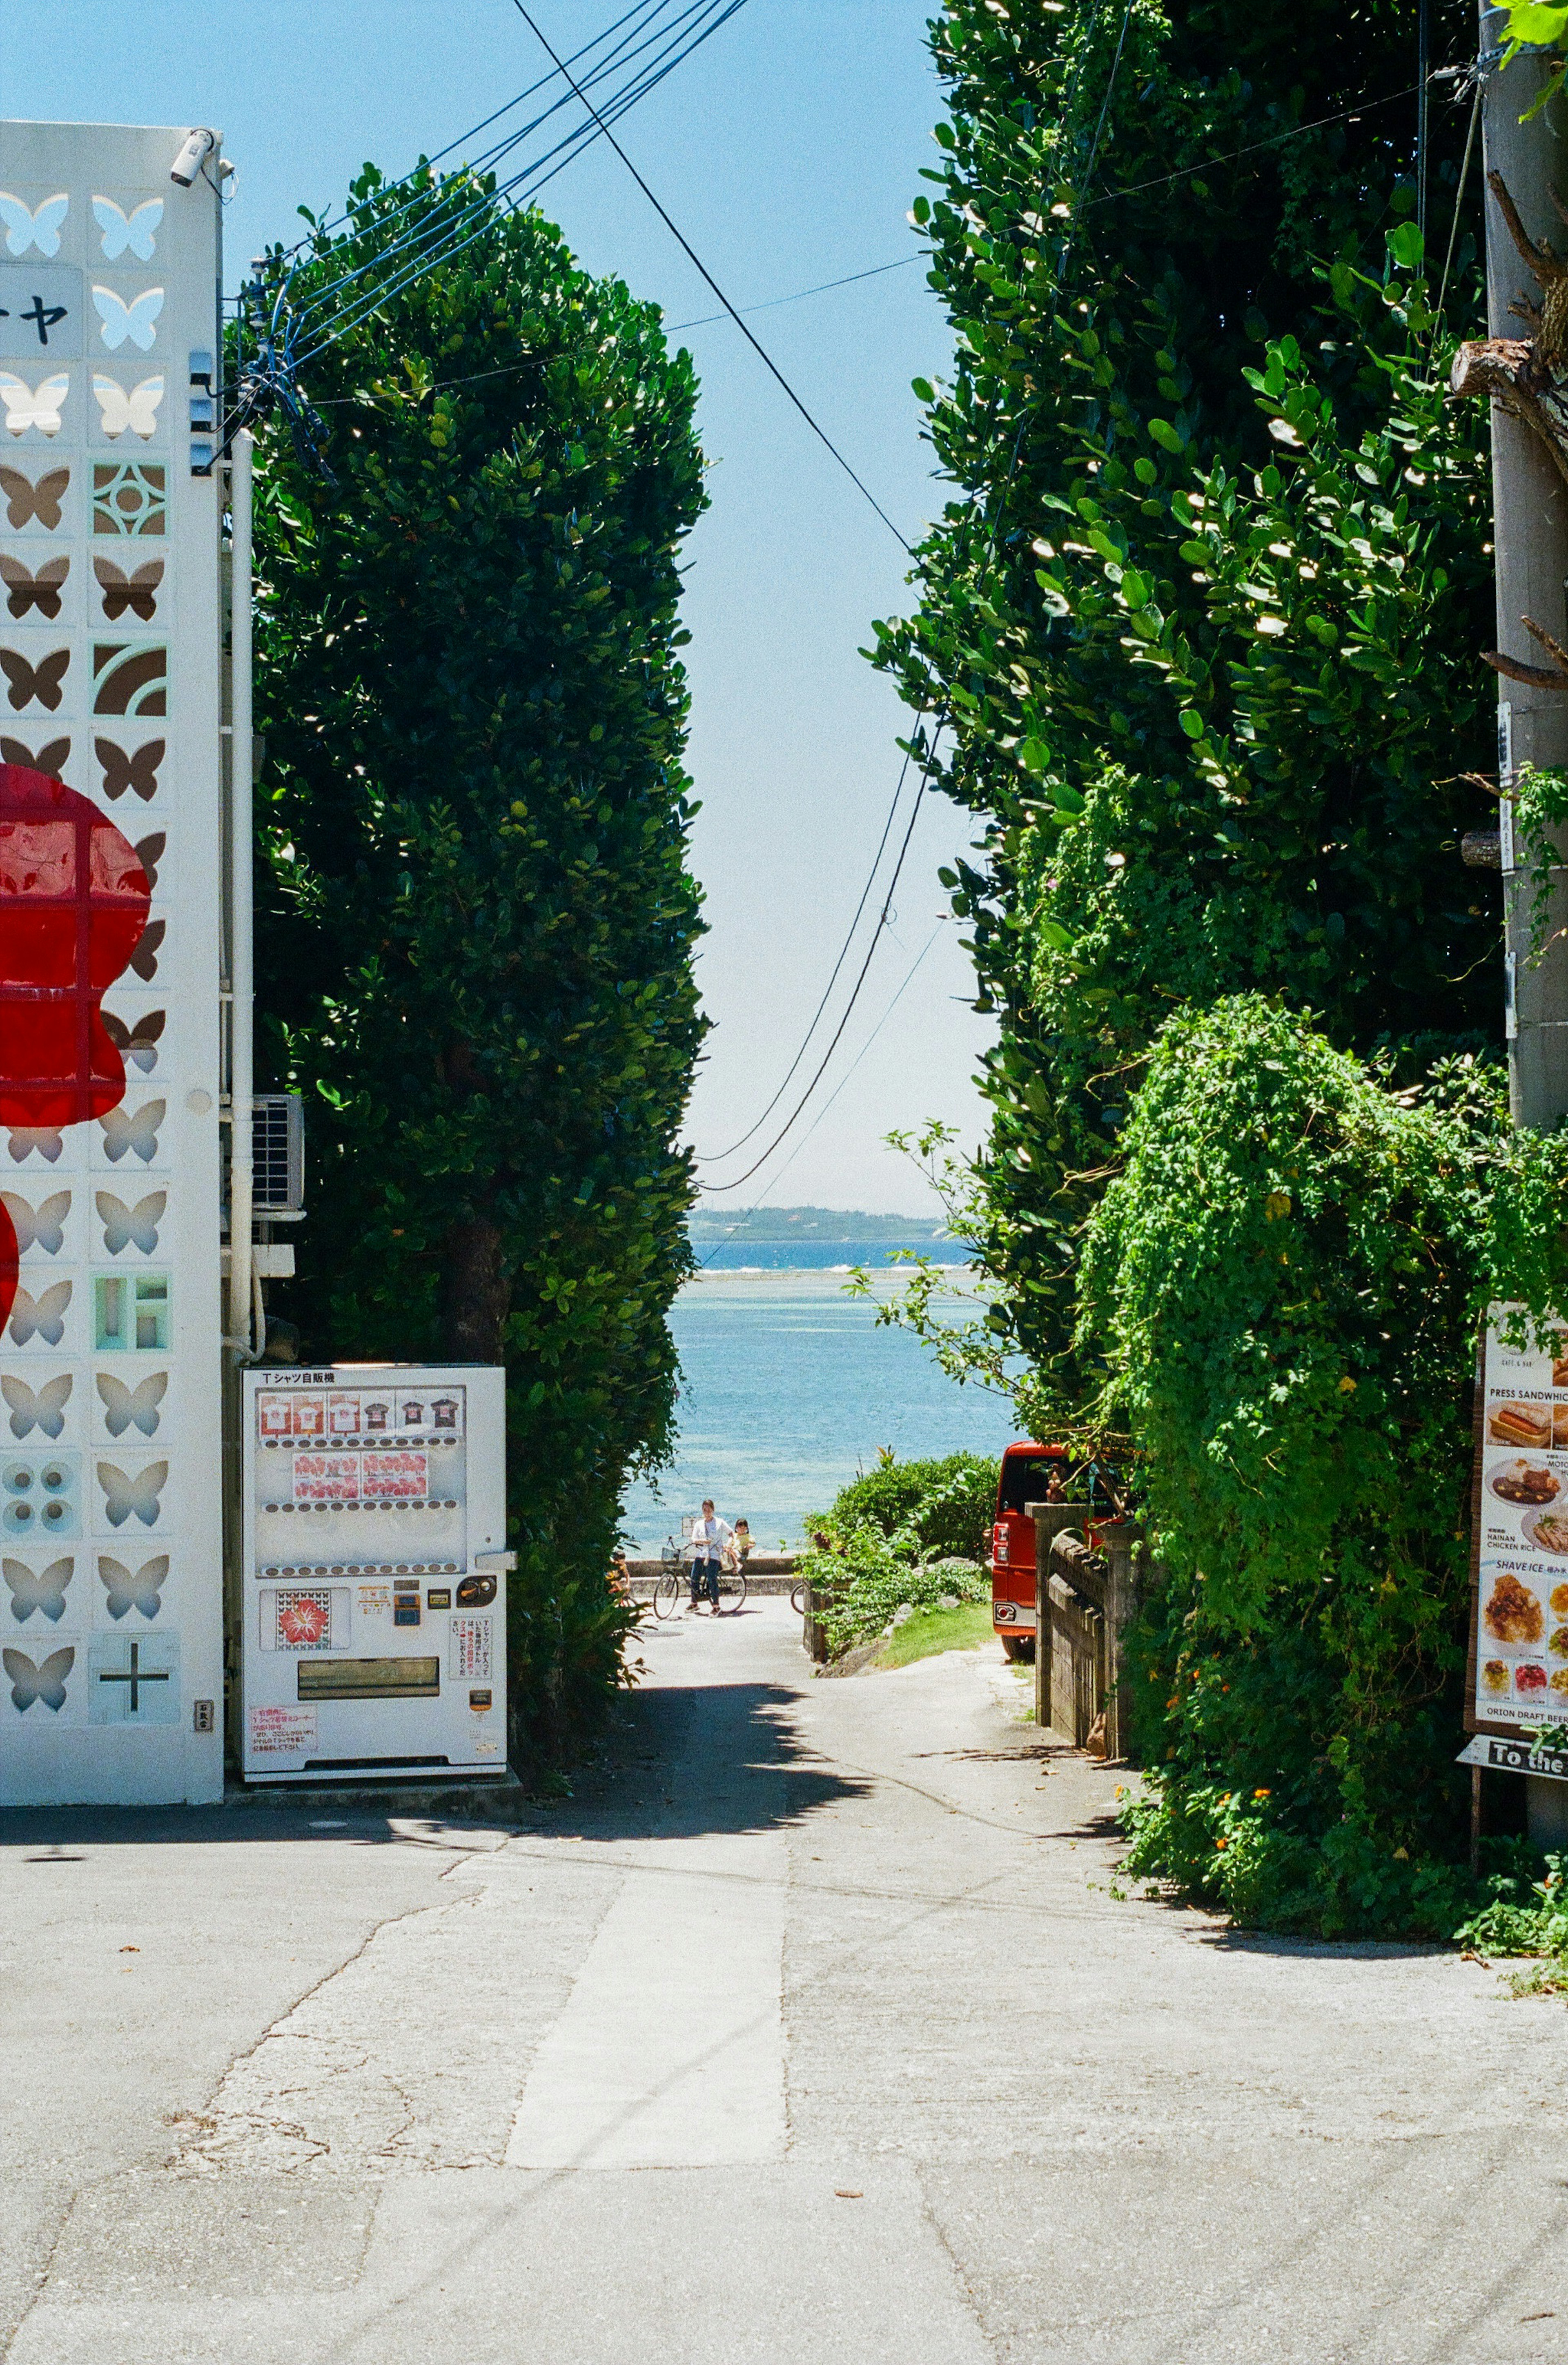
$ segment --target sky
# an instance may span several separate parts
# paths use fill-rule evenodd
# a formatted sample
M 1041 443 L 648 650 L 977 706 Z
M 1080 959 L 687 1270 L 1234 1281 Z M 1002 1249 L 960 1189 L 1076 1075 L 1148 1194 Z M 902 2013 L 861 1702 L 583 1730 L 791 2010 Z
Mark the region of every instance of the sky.
M 789 1115 L 825 1048 L 874 931 L 882 890 L 874 892 L 814 1051 L 745 1152 L 722 1156 L 755 1123 L 793 1060 L 848 930 L 894 790 L 909 713 L 861 656 L 873 622 L 913 606 L 904 551 L 795 411 L 708 287 L 614 155 L 600 142 L 552 182 L 543 199 L 584 263 L 659 302 L 697 360 L 711 506 L 684 549 L 692 720 L 689 761 L 700 806 L 690 853 L 708 902 L 698 974 L 711 1026 L 689 1124 L 706 1183 L 735 1182 Z M 942 102 L 924 41 L 931 0 L 751 0 L 617 128 L 617 137 L 726 295 L 743 308 L 889 263 L 902 267 L 750 316 L 753 331 L 909 542 L 944 500 L 910 379 L 941 374 L 948 340 L 907 219 Z M 549 65 L 510 0 L 253 0 L 222 16 L 191 0 L 0 0 L 0 113 L 8 118 L 214 124 L 238 173 L 224 233 L 230 289 L 264 243 L 296 235 L 298 205 L 333 208 L 364 159 L 396 175 L 460 136 Z M 884 1143 L 886 1133 L 939 1118 L 972 1143 L 984 1127 L 973 1075 L 987 1024 L 969 1007 L 973 980 L 935 871 L 969 840 L 964 814 L 927 795 L 877 955 L 833 1061 L 798 1124 L 755 1176 L 711 1204 L 805 1203 L 927 1214 L 937 1204 L 917 1168 Z M 528 0 L 551 44 L 565 54 L 620 15 L 626 0 Z

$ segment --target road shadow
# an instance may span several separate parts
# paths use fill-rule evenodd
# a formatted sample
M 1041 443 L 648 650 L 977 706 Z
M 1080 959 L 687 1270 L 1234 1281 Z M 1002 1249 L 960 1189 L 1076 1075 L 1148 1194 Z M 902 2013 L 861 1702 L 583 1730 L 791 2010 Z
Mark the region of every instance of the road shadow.
M 804 1755 L 792 1721 L 800 1694 L 785 1685 L 745 1680 L 729 1685 L 663 1686 L 629 1696 L 601 1760 L 574 1783 L 574 1796 L 545 1809 L 529 1826 L 554 1835 L 608 1841 L 763 1833 L 799 1826 L 824 1808 L 867 1798 L 873 1785 L 857 1775 L 823 1770 L 820 1759 Z
M 242 1793 L 212 1806 L 17 1808 L 0 1810 L 0 1852 L 19 1852 L 24 1862 L 65 1867 L 90 1850 L 124 1846 L 342 1843 L 464 1847 L 465 1834 L 493 1839 L 511 1833 L 611 1841 L 756 1833 L 799 1825 L 823 1808 L 867 1797 L 870 1783 L 802 1761 L 790 1714 L 799 1696 L 785 1685 L 744 1681 L 733 1685 L 663 1686 L 626 1696 L 599 1752 L 570 1772 L 571 1795 L 558 1799 L 522 1797 L 515 1790 L 487 1799 L 459 1779 L 446 1807 L 433 1784 L 403 1793 L 390 1784 L 374 1799 L 332 1795 L 325 1787 L 278 1794 Z

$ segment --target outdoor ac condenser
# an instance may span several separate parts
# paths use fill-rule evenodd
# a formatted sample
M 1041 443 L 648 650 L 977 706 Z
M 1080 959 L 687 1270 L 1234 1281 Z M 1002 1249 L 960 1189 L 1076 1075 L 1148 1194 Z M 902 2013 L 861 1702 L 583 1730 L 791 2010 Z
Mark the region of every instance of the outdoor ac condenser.
M 258 1221 L 297 1220 L 304 1216 L 304 1134 L 302 1096 L 296 1093 L 257 1093 L 252 1102 L 252 1213 Z

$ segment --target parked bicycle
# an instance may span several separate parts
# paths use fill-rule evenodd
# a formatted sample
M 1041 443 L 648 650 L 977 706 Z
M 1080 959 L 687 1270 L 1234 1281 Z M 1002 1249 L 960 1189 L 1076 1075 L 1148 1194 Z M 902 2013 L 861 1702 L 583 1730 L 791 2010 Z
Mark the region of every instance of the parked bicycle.
M 689 1542 L 668 1536 L 661 1551 L 662 1568 L 653 1598 L 656 1617 L 665 1620 L 674 1615 L 689 1595 L 689 1567 L 693 1556 Z M 717 1604 L 701 1597 L 696 1607 L 713 1615 L 734 1615 L 746 1599 L 747 1581 L 744 1566 L 725 1565 L 720 1570 Z

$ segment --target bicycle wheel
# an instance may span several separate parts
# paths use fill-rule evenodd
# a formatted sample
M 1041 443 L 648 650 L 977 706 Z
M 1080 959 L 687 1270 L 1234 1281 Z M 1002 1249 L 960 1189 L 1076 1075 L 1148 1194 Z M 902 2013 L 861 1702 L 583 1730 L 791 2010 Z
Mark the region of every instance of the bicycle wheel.
M 673 1615 L 680 1601 L 682 1589 L 678 1571 L 666 1567 L 658 1579 L 654 1597 L 654 1607 L 656 1617 L 662 1620 Z
M 795 1614 L 804 1617 L 806 1609 L 806 1595 L 807 1589 L 804 1580 L 800 1580 L 791 1587 L 790 1599 L 791 1608 Z
M 743 1605 L 746 1597 L 746 1579 L 744 1572 L 724 1572 L 719 1578 L 719 1599 L 711 1607 L 713 1615 L 735 1614 Z

